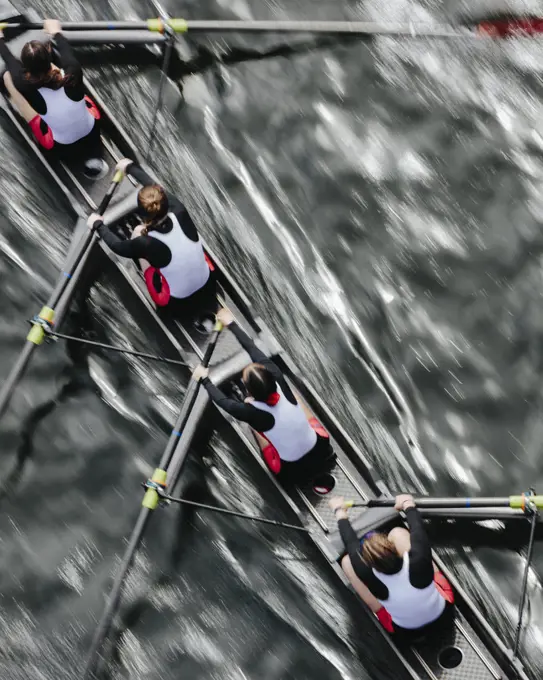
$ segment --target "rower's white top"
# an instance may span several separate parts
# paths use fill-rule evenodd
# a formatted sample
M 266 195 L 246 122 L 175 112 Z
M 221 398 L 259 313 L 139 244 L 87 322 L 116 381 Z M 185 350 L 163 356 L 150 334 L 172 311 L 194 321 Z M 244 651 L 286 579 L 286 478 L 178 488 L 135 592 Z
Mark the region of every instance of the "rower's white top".
M 51 129 L 55 142 L 62 144 L 71 144 L 81 139 L 91 132 L 95 123 L 95 119 L 88 110 L 85 100 L 75 102 L 66 95 L 64 88 L 56 90 L 45 87 L 37 89 L 45 101 L 47 110 L 41 117 Z
M 443 612 L 446 604 L 445 600 L 439 592 L 434 582 L 424 589 L 416 589 L 409 581 L 409 554 L 405 552 L 403 558 L 403 566 L 400 572 L 392 575 L 383 574 L 372 568 L 372 570 L 376 577 L 387 587 L 389 594 L 388 600 L 380 601 L 390 614 L 394 623 L 406 629 L 416 629 L 435 621 Z
M 151 231 L 149 235 L 164 243 L 171 250 L 171 263 L 160 270 L 169 285 L 171 296 L 181 299 L 188 297 L 204 286 L 208 281 L 210 274 L 210 270 L 205 258 L 203 247 L 200 239 L 195 242 L 188 238 L 183 231 L 174 213 L 169 213 L 168 217 L 172 222 L 173 226 L 169 233 L 161 233 L 157 231 Z
M 298 404 L 292 404 L 284 395 L 279 385 L 277 390 L 280 395 L 280 399 L 274 407 L 256 400 L 252 402 L 253 406 L 274 416 L 275 422 L 273 427 L 262 434 L 274 446 L 282 460 L 292 462 L 299 460 L 313 448 L 317 441 L 317 435 L 309 423 L 302 407 Z

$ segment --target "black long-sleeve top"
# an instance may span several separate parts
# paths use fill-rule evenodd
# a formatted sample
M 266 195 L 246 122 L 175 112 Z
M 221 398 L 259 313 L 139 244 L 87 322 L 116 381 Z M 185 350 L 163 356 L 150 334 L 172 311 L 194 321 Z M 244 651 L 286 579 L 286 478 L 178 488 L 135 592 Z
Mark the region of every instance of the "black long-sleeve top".
M 253 429 L 259 432 L 265 432 L 273 428 L 276 418 L 270 413 L 260 409 L 249 403 L 240 402 L 225 395 L 220 388 L 213 384 L 207 376 L 202 380 L 202 384 L 208 392 L 212 400 L 222 409 L 238 420 L 248 423 Z M 282 391 L 285 398 L 293 404 L 297 404 L 297 400 L 279 368 L 257 347 L 253 341 L 234 321 L 229 327 L 242 346 L 248 353 L 253 361 L 262 365 L 271 372 Z
M 427 587 L 433 582 L 434 576 L 432 558 L 431 545 L 425 529 L 422 517 L 415 507 L 410 507 L 405 512 L 410 532 L 411 546 L 409 553 L 409 580 L 412 586 L 418 589 L 423 589 Z M 348 519 L 339 519 L 338 524 L 340 534 L 349 556 L 355 573 L 377 599 L 381 601 L 387 600 L 389 595 L 388 588 L 380 581 L 371 568 L 363 561 L 360 551 L 360 541 Z
M 22 62 L 12 54 L 5 40 L 0 38 L 0 56 L 6 64 L 7 69 L 10 73 L 15 87 L 39 115 L 47 114 L 47 108 L 45 100 L 39 91 L 39 87 L 31 83 L 26 77 Z M 63 89 L 70 100 L 78 102 L 82 100 L 85 94 L 82 68 L 74 53 L 70 44 L 62 33 L 56 33 L 54 38 L 59 55 L 60 65 L 66 77 L 66 83 Z
M 167 245 L 150 235 L 137 237 L 133 239 L 121 239 L 106 226 L 102 224 L 98 229 L 99 235 L 116 254 L 122 257 L 134 259 L 145 259 L 155 268 L 163 268 L 170 264 L 172 257 L 171 251 Z M 197 242 L 199 238 L 197 230 L 186 208 L 178 198 L 168 193 L 169 212 L 175 215 L 184 233 L 190 240 Z M 125 171 L 144 186 L 158 183 L 150 176 L 136 163 L 131 163 Z M 163 233 L 169 233 L 173 227 L 172 221 L 169 217 L 155 229 Z

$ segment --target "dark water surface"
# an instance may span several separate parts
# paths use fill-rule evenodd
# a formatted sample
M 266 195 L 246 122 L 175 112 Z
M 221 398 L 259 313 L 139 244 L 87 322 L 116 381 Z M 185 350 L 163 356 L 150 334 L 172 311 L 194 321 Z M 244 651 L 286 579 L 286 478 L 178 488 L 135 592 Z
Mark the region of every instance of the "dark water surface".
M 542 312 L 543 42 L 488 43 L 378 39 L 371 42 L 233 37 L 226 39 L 191 38 L 184 48 L 194 72 L 183 79 L 184 100 L 169 93 L 151 163 L 187 204 L 206 239 L 227 260 L 255 306 L 327 397 L 355 440 L 369 442 L 373 463 L 392 488 L 439 494 L 504 495 L 543 485 L 541 453 Z M 0 607 L 0 676 L 12 679 L 77 678 L 103 598 L 103 591 L 138 510 L 140 481 L 158 461 L 188 380 L 159 367 L 100 353 L 86 354 L 61 344 L 41 348 L 0 427 L 2 453 Z M 322 560 L 302 538 L 213 515 L 188 516 L 169 511 L 155 527 L 129 581 L 123 616 L 129 627 L 119 644 L 120 678 L 346 679 L 403 677 L 369 629 L 367 621 Z M 39 309 L 61 265 L 72 227 L 61 195 L 47 181 L 6 122 L 0 126 L 4 162 L 0 179 L 0 273 L 2 285 L 0 376 L 6 375 L 20 348 L 26 320 Z M 508 532 L 492 525 L 477 531 L 442 530 L 439 550 L 465 581 L 499 633 L 512 643 L 524 560 L 526 531 Z M 289 1 L 280 3 L 169 3 L 171 14 L 200 18 L 350 18 L 430 21 L 457 17 L 466 7 L 455 2 L 313 3 Z M 223 427 L 189 464 L 186 484 L 202 486 L 211 502 L 286 520 L 292 519 L 254 465 L 236 455 L 236 439 Z M 89 76 L 144 149 L 156 98 L 159 70 L 104 66 L 89 69 Z M 152 351 L 153 340 L 123 308 L 112 273 L 104 271 L 70 326 L 91 328 L 112 343 L 124 339 Z M 535 678 L 541 666 L 543 551 L 538 543 L 529 582 L 530 600 L 522 649 Z M 145 3 L 93 3 L 92 8 L 67 2 L 42 4 L 39 12 L 71 18 L 133 18 L 155 14 Z M 370 359 L 386 377 L 387 395 L 366 369 Z

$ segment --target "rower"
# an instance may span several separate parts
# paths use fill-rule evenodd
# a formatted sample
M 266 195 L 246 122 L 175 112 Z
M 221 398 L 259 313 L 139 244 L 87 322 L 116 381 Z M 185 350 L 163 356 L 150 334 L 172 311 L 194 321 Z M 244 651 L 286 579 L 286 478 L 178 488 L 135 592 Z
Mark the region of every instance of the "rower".
M 395 510 L 405 512 L 409 530 L 396 526 L 388 534 L 371 532 L 360 540 L 348 519 L 347 510 L 350 505 L 341 497 L 332 498 L 329 503 L 336 516 L 341 537 L 347 552 L 341 561 L 341 565 L 355 591 L 377 617 L 385 629 L 401 640 L 409 641 L 431 632 L 439 623 L 449 620 L 452 612 L 454 597 L 451 586 L 433 563 L 430 543 L 420 514 L 411 495 L 401 494 L 396 497 Z
M 328 434 L 312 414 L 300 404 L 279 368 L 255 344 L 252 340 L 236 323 L 230 310 L 222 308 L 216 318 L 232 332 L 254 363 L 249 364 L 242 373 L 242 382 L 249 395 L 243 402 L 228 397 L 208 378 L 208 370 L 199 365 L 193 373 L 193 378 L 201 382 L 214 402 L 222 409 L 238 420 L 248 423 L 254 431 L 265 462 L 281 483 L 287 485 L 300 484 L 313 481 L 316 477 L 329 471 L 334 466 L 336 457 L 333 451 Z
M 58 157 L 68 161 L 100 155 L 101 144 L 98 120 L 101 115 L 95 104 L 85 94 L 82 69 L 61 29 L 60 21 L 49 19 L 44 22 L 43 30 L 54 39 L 59 53 L 61 70 L 53 62 L 52 43 L 33 40 L 25 44 L 21 53 L 21 61 L 12 54 L 0 31 L 0 54 L 7 67 L 3 80 L 12 103 L 29 125 L 38 143 L 44 150 L 53 150 Z M 87 162 L 90 175 L 103 175 L 108 167 L 102 159 L 93 158 L 93 162 Z
M 131 176 L 143 186 L 138 193 L 138 213 L 144 223 L 133 229 L 132 239 L 121 239 L 101 222 L 98 215 L 92 214 L 89 218 L 89 226 L 97 228 L 99 235 L 116 255 L 139 261 L 150 296 L 158 307 L 164 308 L 177 318 L 189 320 L 213 318 L 217 309 L 216 290 L 216 280 L 212 270 L 213 266 L 207 258 L 197 230 L 186 208 L 179 199 L 169 194 L 138 165 L 130 159 L 122 159 L 116 168 Z

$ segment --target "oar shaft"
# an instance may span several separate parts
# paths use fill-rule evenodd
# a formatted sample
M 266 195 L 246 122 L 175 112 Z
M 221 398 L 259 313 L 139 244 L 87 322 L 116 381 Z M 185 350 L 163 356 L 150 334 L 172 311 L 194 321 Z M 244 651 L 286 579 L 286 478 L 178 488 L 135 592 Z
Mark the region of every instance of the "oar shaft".
M 100 651 L 109 633 L 114 615 L 117 609 L 125 579 L 133 561 L 151 514 L 151 510 L 142 508 L 132 533 L 121 564 L 118 570 L 108 598 L 107 604 L 94 635 L 84 673 L 84 680 L 90 680 L 98 674 L 101 664 Z
M 472 27 L 448 25 L 433 25 L 402 23 L 384 23 L 357 21 L 295 20 L 187 20 L 181 18 L 170 18 L 165 22 L 161 19 L 138 20 L 134 21 L 87 21 L 62 23 L 62 31 L 104 31 L 145 30 L 162 33 L 166 24 L 176 33 L 251 33 L 256 34 L 263 33 L 298 34 L 306 33 L 317 34 L 370 36 L 377 35 L 403 37 L 427 37 L 444 38 L 487 37 L 491 38 L 504 36 L 477 31 L 477 24 Z M 543 32 L 543 27 L 530 29 L 529 22 L 519 19 L 510 21 L 511 27 L 510 32 L 520 36 Z M 6 23 L 0 25 L 0 29 L 26 29 L 39 30 L 44 25 L 39 22 L 14 24 Z M 493 21 L 484 22 L 485 27 L 492 27 Z
M 159 467 L 164 470 L 167 470 L 172 458 L 179 443 L 179 440 L 185 425 L 192 410 L 198 394 L 200 385 L 195 381 L 191 379 L 182 406 L 181 410 L 167 445 L 160 462 Z M 207 346 L 201 363 L 204 367 L 208 366 L 219 338 L 220 330 L 215 330 Z
M 42 323 L 53 325 L 55 318 L 55 309 L 66 291 L 70 295 L 68 288 L 71 282 L 72 295 L 75 290 L 76 278 L 82 274 L 83 268 L 78 266 L 93 246 L 96 235 L 91 229 L 86 230 L 79 243 L 74 257 L 68 262 L 46 304 L 41 310 L 38 316 L 32 323 L 32 327 L 27 336 L 26 343 L 10 373 L 4 382 L 0 394 L 0 418 L 7 408 L 13 391 L 23 375 L 35 349 L 42 343 L 45 337 L 45 329 Z M 123 173 L 117 171 L 100 205 L 99 212 L 103 215 L 123 177 Z M 64 299 L 64 307 L 69 303 L 69 299 Z
M 513 659 L 517 656 L 519 651 L 524 611 L 527 594 L 529 573 L 532 561 L 535 538 L 535 531 L 538 518 L 536 513 L 534 513 L 531 520 L 531 527 L 526 562 L 523 577 L 523 581 L 521 591 L 521 599 L 519 605 L 517 626 L 515 636 L 513 652 Z
M 124 555 L 122 564 L 117 574 L 109 596 L 107 604 L 94 636 L 84 675 L 84 680 L 91 680 L 97 673 L 105 655 L 100 654 L 103 645 L 109 634 L 114 616 L 118 606 L 125 580 L 143 536 L 149 518 L 158 505 L 160 497 L 156 490 L 148 488 L 143 499 L 141 511 Z M 169 464 L 179 444 L 180 439 L 199 392 L 199 383 L 191 380 L 184 398 L 182 408 L 160 462 L 159 468 L 154 471 L 153 481 L 161 485 L 166 483 Z M 214 332 L 207 346 L 202 362 L 204 366 L 208 366 L 223 326 L 217 322 Z
M 9 404 L 12 393 L 24 373 L 27 366 L 32 356 L 33 352 L 36 347 L 33 343 L 27 342 L 24 347 L 19 356 L 9 375 L 3 384 L 0 393 L 0 417 L 4 414 Z
M 95 30 L 99 31 L 104 30 L 149 30 L 148 21 L 143 20 L 125 21 L 112 21 L 93 21 L 61 22 L 62 31 L 82 31 Z M 44 27 L 42 22 L 14 23 L 9 22 L 0 23 L 0 30 L 10 29 L 15 30 L 25 29 L 30 30 L 40 30 Z
M 457 37 L 461 35 L 470 35 L 471 31 L 467 29 L 457 28 L 453 26 L 431 26 L 403 24 L 380 24 L 372 22 L 350 21 L 325 21 L 251 20 L 247 21 L 239 20 L 224 21 L 202 20 L 187 20 L 185 30 L 192 33 L 199 32 L 212 33 L 216 32 L 253 33 L 259 33 L 300 34 L 304 33 L 338 35 L 359 35 L 363 36 L 378 35 L 408 36 Z
M 175 461 L 173 474 L 170 474 L 171 463 L 175 459 L 175 455 L 186 424 L 198 396 L 200 384 L 191 379 L 184 398 L 182 408 L 158 467 L 153 473 L 152 480 L 161 485 L 169 485 L 172 489 L 177 480 L 177 476 L 180 470 L 186 454 L 180 459 Z M 218 341 L 222 327 L 218 321 L 207 346 L 201 364 L 204 368 L 208 366 Z M 146 492 L 142 504 L 153 511 L 158 505 L 160 499 L 158 493 L 150 487 Z
M 54 311 L 62 295 L 69 284 L 80 263 L 88 251 L 94 244 L 96 237 L 96 232 L 87 228 L 80 241 L 76 253 L 72 260 L 68 262 L 57 283 L 46 305 L 47 308 Z M 114 195 L 124 176 L 122 171 L 116 171 L 112 180 L 98 208 L 98 214 L 103 215 Z

